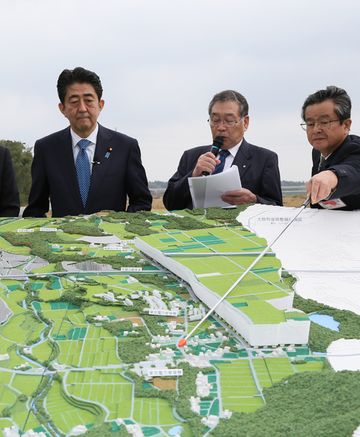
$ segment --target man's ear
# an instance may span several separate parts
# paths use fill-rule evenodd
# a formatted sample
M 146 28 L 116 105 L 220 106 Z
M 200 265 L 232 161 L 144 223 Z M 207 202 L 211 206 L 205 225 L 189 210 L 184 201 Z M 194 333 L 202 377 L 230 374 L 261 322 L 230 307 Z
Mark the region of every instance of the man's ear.
M 61 113 L 65 116 L 66 116 L 64 112 L 65 108 L 63 103 L 60 102 L 58 105 L 58 107 Z
M 244 119 L 244 130 L 246 131 L 249 125 L 249 115 L 245 115 L 247 116 L 244 116 L 243 121 Z
M 350 128 L 352 123 L 352 120 L 350 119 L 348 119 L 343 122 L 343 123 L 348 132 L 350 132 Z

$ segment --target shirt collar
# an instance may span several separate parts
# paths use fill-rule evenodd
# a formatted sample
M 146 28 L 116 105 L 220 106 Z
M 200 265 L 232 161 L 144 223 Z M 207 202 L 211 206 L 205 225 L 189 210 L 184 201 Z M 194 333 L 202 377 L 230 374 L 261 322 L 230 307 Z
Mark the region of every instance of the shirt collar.
M 239 150 L 240 147 L 243 141 L 243 139 L 241 139 L 241 141 L 237 144 L 231 148 L 229 149 L 228 150 L 233 158 L 235 158 L 236 155 Z
M 70 129 L 71 136 L 72 138 L 72 142 L 73 148 L 75 148 L 80 140 L 85 138 L 80 137 L 71 127 Z M 99 128 L 98 123 L 97 123 L 95 128 L 93 132 L 86 138 L 85 139 L 89 140 L 92 144 L 96 144 L 97 136 Z
M 321 154 L 320 157 L 324 159 L 325 160 L 326 160 L 331 156 L 333 152 L 329 154 L 330 155 L 325 156 Z

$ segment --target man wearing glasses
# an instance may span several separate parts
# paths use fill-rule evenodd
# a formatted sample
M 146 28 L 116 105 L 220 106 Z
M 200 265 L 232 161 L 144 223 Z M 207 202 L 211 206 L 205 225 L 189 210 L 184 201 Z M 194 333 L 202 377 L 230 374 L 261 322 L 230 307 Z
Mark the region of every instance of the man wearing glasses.
M 320 90 L 309 96 L 305 101 L 302 108 L 302 117 L 304 121 L 301 125 L 306 132 L 309 143 L 313 146 L 312 157 L 313 161 L 312 176 L 307 185 L 307 193 L 311 198 L 312 206 L 318 208 L 352 210 L 360 208 L 360 138 L 355 135 L 349 135 L 351 123 L 351 100 L 345 90 L 334 86 L 329 86 L 324 90 Z
M 215 95 L 209 105 L 209 122 L 213 139 L 222 136 L 223 142 L 218 160 L 210 151 L 211 146 L 200 146 L 185 151 L 180 160 L 177 171 L 170 179 L 163 199 L 165 207 L 169 210 L 176 210 L 188 208 L 192 209 L 192 202 L 188 184 L 188 178 L 200 176 L 205 172 L 210 174 L 225 170 L 234 165 L 238 167 L 243 189 L 226 192 L 222 196 L 223 201 L 233 205 L 256 203 L 275 205 L 282 205 L 282 198 L 277 154 L 269 150 L 249 144 L 244 138 L 244 134 L 249 125 L 248 104 L 244 96 L 234 90 L 226 90 Z

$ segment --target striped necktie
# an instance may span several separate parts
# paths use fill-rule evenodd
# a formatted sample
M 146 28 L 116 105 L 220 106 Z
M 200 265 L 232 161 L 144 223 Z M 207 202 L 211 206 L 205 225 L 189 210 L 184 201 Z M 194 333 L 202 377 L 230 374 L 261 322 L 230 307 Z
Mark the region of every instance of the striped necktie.
M 218 159 L 220 159 L 220 163 L 216 166 L 214 172 L 211 174 L 217 174 L 222 172 L 224 168 L 226 158 L 230 153 L 229 151 L 225 149 L 221 149 L 219 154 Z
M 318 172 L 320 172 L 324 170 L 325 168 L 326 162 L 326 158 L 322 155 L 320 155 L 320 158 L 318 168 Z
M 79 151 L 76 160 L 76 170 L 78 181 L 80 193 L 83 205 L 85 207 L 88 195 L 90 184 L 90 164 L 86 150 L 86 149 L 92 142 L 86 139 L 81 139 L 77 144 L 80 150 Z

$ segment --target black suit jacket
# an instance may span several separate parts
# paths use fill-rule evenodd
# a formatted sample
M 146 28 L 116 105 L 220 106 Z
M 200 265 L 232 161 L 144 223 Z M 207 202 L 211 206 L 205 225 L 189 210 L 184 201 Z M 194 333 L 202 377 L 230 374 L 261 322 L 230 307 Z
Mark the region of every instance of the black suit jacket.
M 282 198 L 280 178 L 277 155 L 272 151 L 248 143 L 244 139 L 235 157 L 232 165 L 237 165 L 239 170 L 242 187 L 248 189 L 256 194 L 258 203 L 277 205 L 282 205 Z M 188 208 L 192 209 L 192 202 L 188 182 L 188 177 L 190 177 L 200 155 L 210 151 L 211 146 L 201 146 L 185 151 L 180 160 L 177 172 L 170 179 L 166 190 L 163 199 L 165 207 L 169 210 L 175 210 Z
M 29 197 L 29 203 L 22 216 L 43 217 L 49 209 L 49 198 L 51 203 L 52 215 L 58 217 L 69 215 L 89 214 L 104 210 L 125 211 L 128 195 L 128 204 L 127 211 L 133 212 L 141 210 L 150 210 L 152 199 L 149 189 L 145 172 L 141 162 L 140 150 L 136 140 L 125 135 L 108 129 L 99 125 L 94 158 L 98 163 L 93 163 L 89 192 L 86 207 L 84 208 L 81 200 L 75 166 L 70 127 L 52 134 L 36 142 L 34 150 L 34 157 L 32 165 L 32 185 Z M 110 155 L 106 157 L 110 147 L 112 148 Z
M 339 147 L 325 160 L 325 164 L 323 170 L 333 170 L 336 174 L 338 178 L 338 184 L 335 192 L 331 195 L 330 199 L 335 199 L 340 198 L 344 202 L 346 206 L 338 210 L 352 210 L 360 208 L 360 137 L 355 135 L 349 135 Z M 319 173 L 320 151 L 313 149 L 312 156 L 313 161 L 312 176 Z M 315 208 L 321 208 L 321 205 L 317 204 L 311 206 Z
M 0 146 L 0 217 L 18 217 L 20 207 L 18 186 L 17 186 L 10 153 L 8 149 L 4 147 Z

